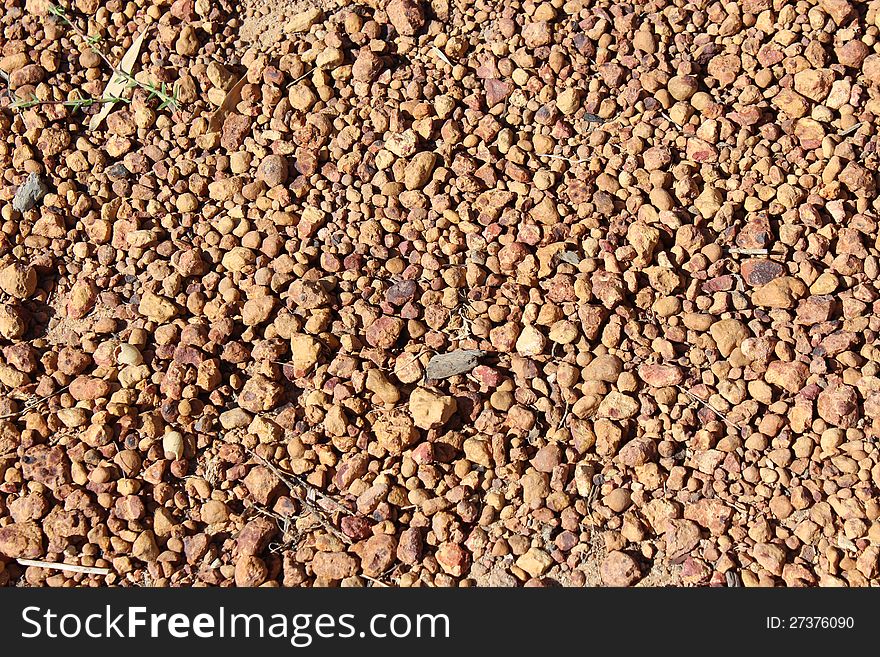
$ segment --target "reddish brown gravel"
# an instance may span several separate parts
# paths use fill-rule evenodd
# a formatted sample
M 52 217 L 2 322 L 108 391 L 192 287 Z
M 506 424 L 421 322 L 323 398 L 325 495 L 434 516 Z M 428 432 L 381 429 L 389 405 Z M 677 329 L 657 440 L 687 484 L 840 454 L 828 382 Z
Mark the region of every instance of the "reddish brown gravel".
M 864 586 L 880 584 L 880 247 L 877 190 L 880 96 L 880 1 L 808 0 L 489 1 L 439 0 L 247 0 L 3 0 L 0 23 L 0 586 Z M 143 33 L 119 102 L 102 103 L 115 66 Z M 97 573 L 21 564 L 19 558 L 107 570 Z

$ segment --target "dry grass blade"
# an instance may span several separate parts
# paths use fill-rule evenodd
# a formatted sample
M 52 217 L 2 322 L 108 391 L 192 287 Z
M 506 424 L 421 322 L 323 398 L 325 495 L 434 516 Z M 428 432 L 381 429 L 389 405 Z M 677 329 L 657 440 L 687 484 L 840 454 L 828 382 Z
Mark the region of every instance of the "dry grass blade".
M 103 98 L 116 98 L 127 88 L 134 67 L 137 61 L 146 33 L 145 28 L 134 41 L 119 63 L 118 72 L 115 68 L 112 76 L 102 94 Z M 115 103 L 107 102 L 103 106 L 100 112 L 91 119 L 89 125 L 90 130 L 94 130 L 100 127 L 103 122 L 112 110 Z
M 432 51 L 446 64 L 451 67 L 454 64 L 450 60 L 445 54 L 442 50 L 435 46 L 433 46 Z

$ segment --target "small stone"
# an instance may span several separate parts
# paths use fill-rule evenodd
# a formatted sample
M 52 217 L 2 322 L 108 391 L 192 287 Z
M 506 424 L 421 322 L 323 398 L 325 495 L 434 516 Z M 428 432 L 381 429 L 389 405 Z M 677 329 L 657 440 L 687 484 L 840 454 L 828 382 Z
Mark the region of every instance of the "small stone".
M 268 569 L 264 561 L 258 557 L 249 555 L 242 557 L 235 561 L 234 576 L 235 583 L 237 587 L 256 587 L 265 582 L 268 575 Z
M 423 429 L 429 429 L 441 426 L 447 422 L 455 412 L 457 407 L 455 398 L 439 394 L 424 388 L 416 388 L 410 395 L 408 406 L 415 425 Z
M 860 39 L 855 38 L 840 46 L 835 48 L 835 53 L 839 62 L 844 66 L 855 69 L 860 69 L 866 57 L 872 52 L 870 47 Z
M 410 417 L 400 412 L 393 411 L 382 414 L 375 422 L 372 428 L 379 445 L 388 452 L 394 455 L 399 454 L 413 445 L 419 439 L 419 433 Z
M 357 574 L 358 565 L 358 561 L 352 556 L 344 552 L 317 552 L 311 562 L 311 566 L 313 571 L 317 576 L 330 581 L 339 581 Z
M 597 411 L 597 416 L 612 419 L 625 419 L 633 417 L 639 413 L 639 404 L 636 399 L 618 391 L 612 391 L 602 400 Z
M 249 493 L 257 503 L 265 506 L 270 504 L 275 498 L 281 489 L 281 483 L 271 470 L 263 466 L 252 467 L 243 481 Z
M 324 14 L 321 8 L 317 7 L 312 7 L 292 16 L 288 18 L 284 26 L 285 32 L 294 34 L 308 31 L 314 25 L 322 19 Z
M 38 64 L 28 64 L 12 71 L 8 79 L 9 89 L 14 90 L 26 85 L 35 85 L 44 80 L 46 76 L 46 70 Z
M 44 197 L 48 190 L 38 173 L 32 172 L 28 176 L 24 183 L 18 188 L 13 199 L 13 208 L 18 212 L 23 213 L 31 210 Z
M 552 557 L 546 552 L 536 547 L 532 547 L 516 560 L 516 565 L 534 578 L 541 577 L 554 563 Z
M 307 334 L 295 334 L 290 337 L 291 351 L 291 359 L 298 376 L 305 376 L 319 362 L 322 346 L 318 340 Z
M 872 194 L 876 188 L 876 181 L 873 173 L 866 168 L 855 162 L 849 162 L 839 174 L 840 181 L 852 192 L 858 194 L 862 193 L 867 194 Z
M 764 543 L 759 543 L 754 545 L 751 552 L 753 557 L 761 566 L 772 574 L 777 576 L 781 576 L 785 562 L 785 553 L 783 549 L 775 545 Z
M 517 352 L 524 356 L 533 356 L 542 354 L 547 344 L 547 339 L 539 330 L 530 325 L 526 325 L 522 330 L 516 342 L 516 348 Z
M 283 388 L 277 383 L 262 375 L 258 374 L 248 379 L 238 396 L 238 404 L 246 410 L 255 413 L 263 412 L 271 410 L 279 404 L 283 395 Z
M 557 107 L 562 114 L 567 116 L 575 113 L 580 108 L 581 100 L 581 93 L 580 89 L 570 88 L 565 90 L 557 97 L 556 102 Z
M 641 577 L 641 572 L 638 563 L 629 555 L 620 551 L 612 551 L 605 558 L 600 567 L 600 575 L 604 585 L 614 587 L 629 587 L 636 583 Z
M 145 562 L 155 561 L 159 555 L 160 551 L 156 543 L 154 531 L 146 530 L 139 534 L 132 546 L 132 556 L 135 558 Z
M 44 548 L 44 535 L 38 524 L 32 521 L 27 521 L 10 524 L 0 528 L 0 556 L 7 559 L 26 558 L 34 559 L 42 557 Z
M 555 445 L 549 445 L 539 449 L 535 456 L 532 460 L 532 464 L 538 472 L 552 473 L 555 467 L 561 463 L 561 451 L 559 447 Z
M 739 55 L 729 54 L 718 54 L 709 61 L 707 68 L 708 74 L 716 79 L 722 87 L 730 86 L 737 78 L 741 70 L 741 61 Z
M 637 438 L 624 445 L 620 450 L 618 458 L 623 465 L 633 468 L 643 465 L 654 460 L 657 453 L 656 441 L 645 438 Z
M 576 323 L 568 320 L 561 320 L 554 323 L 551 327 L 548 335 L 551 341 L 558 344 L 572 344 L 580 337 L 580 331 Z
M 383 70 L 384 64 L 380 56 L 368 47 L 364 47 L 359 50 L 352 68 L 352 74 L 354 79 L 358 82 L 369 83 L 375 80 Z
M 733 510 L 717 499 L 709 499 L 705 498 L 685 506 L 684 515 L 686 519 L 691 520 L 710 531 L 712 535 L 718 536 L 726 532 L 730 525 L 733 514 Z
M 165 298 L 150 292 L 146 292 L 141 298 L 138 308 L 138 312 L 145 317 L 150 320 L 161 324 L 166 322 L 177 315 L 178 310 L 175 304 Z
M 751 286 L 756 287 L 767 284 L 774 279 L 784 275 L 786 270 L 781 263 L 764 258 L 750 258 L 743 262 L 740 268 L 740 272 L 745 282 Z
M 821 102 L 826 98 L 834 80 L 834 73 L 829 69 L 805 69 L 794 74 L 794 87 L 795 91 L 816 102 Z
M 809 375 L 809 368 L 807 364 L 802 362 L 791 362 L 773 361 L 768 367 L 764 377 L 767 383 L 778 386 L 793 394 L 798 393 L 804 386 Z
M 522 36 L 526 46 L 530 48 L 537 48 L 541 46 L 548 45 L 552 40 L 552 33 L 550 25 L 547 21 L 539 21 L 537 22 L 526 23 L 522 30 Z
M 633 266 L 640 268 L 648 265 L 651 263 L 655 251 L 660 242 L 660 232 L 655 228 L 639 222 L 632 223 L 627 232 L 627 240 L 632 247 L 636 250 L 637 255 L 633 262 Z
M 385 349 L 389 349 L 394 346 L 403 331 L 404 325 L 403 320 L 397 317 L 381 316 L 366 329 L 365 335 L 367 343 L 375 347 Z
M 699 89 L 699 85 L 697 79 L 693 76 L 686 75 L 682 76 L 673 76 L 667 84 L 667 88 L 671 96 L 676 100 L 682 101 L 690 99 Z
M 710 328 L 710 333 L 718 349 L 722 356 L 727 357 L 745 340 L 751 336 L 751 333 L 747 326 L 738 320 L 732 319 L 726 319 L 713 323 Z
M 27 316 L 23 310 L 11 304 L 0 304 L 0 333 L 6 340 L 16 340 L 24 335 L 28 327 L 28 323 Z
M 423 542 L 422 535 L 419 529 L 411 527 L 403 531 L 398 542 L 397 552 L 396 557 L 403 563 L 411 565 L 416 563 L 421 560 L 423 553 Z
M 83 375 L 76 378 L 72 381 L 69 387 L 69 392 L 72 397 L 78 401 L 91 401 L 108 396 L 111 388 L 108 382 L 102 379 Z
M 674 562 L 689 554 L 699 543 L 701 539 L 701 534 L 699 526 L 695 522 L 688 520 L 670 520 L 665 533 L 666 553 L 667 559 Z
M 718 213 L 722 206 L 724 201 L 724 195 L 722 191 L 716 187 L 710 186 L 706 186 L 699 196 L 694 200 L 694 205 L 702 217 L 706 219 L 711 219 Z
M 823 11 L 827 13 L 838 26 L 843 25 L 854 14 L 854 8 L 849 0 L 820 0 L 819 5 Z
M 258 517 L 247 522 L 236 537 L 235 554 L 239 557 L 259 554 L 266 548 L 271 538 L 277 531 L 276 525 L 265 517 Z M 225 504 L 216 505 L 217 500 L 210 500 L 202 506 L 202 519 L 206 522 L 211 523 L 225 520 L 228 516 L 228 511 Z
M 265 182 L 267 186 L 274 187 L 282 184 L 287 181 L 288 175 L 288 165 L 285 157 L 281 155 L 270 154 L 263 159 L 257 169 L 257 178 Z
M 683 382 L 684 378 L 684 373 L 678 366 L 654 364 L 641 364 L 638 370 L 639 377 L 649 385 L 653 387 L 661 387 L 674 386 Z
M 796 119 L 804 116 L 810 112 L 810 104 L 806 99 L 795 91 L 787 88 L 783 88 L 772 98 L 772 103 L 790 117 Z
M 97 299 L 97 289 L 93 281 L 87 279 L 77 281 L 72 288 L 68 296 L 66 307 L 67 316 L 73 319 L 81 319 L 87 316 L 94 307 Z
M 820 417 L 830 425 L 845 428 L 853 427 L 859 421 L 859 409 L 858 398 L 855 388 L 832 381 L 819 395 L 817 401 L 817 411 Z
M 397 547 L 397 542 L 394 536 L 383 534 L 379 534 L 371 537 L 365 541 L 361 555 L 361 564 L 364 574 L 373 577 L 377 577 L 385 573 L 392 565 L 395 559 Z
M 632 502 L 630 491 L 622 488 L 616 488 L 603 498 L 603 503 L 615 513 L 621 513 L 631 506 Z
M 386 7 L 386 11 L 389 20 L 399 34 L 405 36 L 412 36 L 418 33 L 425 23 L 425 15 L 420 3 L 416 0 L 391 0 Z
M 226 118 L 222 126 L 220 143 L 223 148 L 231 152 L 238 151 L 243 144 L 246 137 L 250 134 L 252 121 L 250 117 L 238 114 L 231 113 Z
M 789 309 L 794 307 L 798 299 L 806 294 L 808 288 L 799 278 L 788 276 L 777 278 L 753 291 L 752 296 L 752 301 L 755 305 L 773 308 Z
M 610 383 L 615 383 L 623 369 L 623 363 L 619 357 L 612 355 L 603 355 L 595 358 L 584 368 L 583 376 L 586 381 L 602 381 Z
M 17 299 L 26 299 L 30 297 L 35 293 L 38 281 L 36 272 L 33 267 L 20 263 L 13 263 L 0 270 L 0 290 L 9 295 Z
M 255 298 L 249 299 L 244 305 L 242 309 L 242 323 L 246 326 L 257 326 L 267 321 L 271 315 L 275 307 L 275 299 L 270 296 L 263 296 Z
M 404 174 L 404 184 L 408 190 L 413 190 L 422 188 L 429 182 L 436 163 L 437 156 L 431 152 L 421 152 L 416 154 L 406 166 Z
M 465 549 L 458 544 L 446 542 L 441 544 L 434 555 L 444 572 L 455 577 L 461 577 L 465 575 L 468 570 L 470 559 L 469 555 Z

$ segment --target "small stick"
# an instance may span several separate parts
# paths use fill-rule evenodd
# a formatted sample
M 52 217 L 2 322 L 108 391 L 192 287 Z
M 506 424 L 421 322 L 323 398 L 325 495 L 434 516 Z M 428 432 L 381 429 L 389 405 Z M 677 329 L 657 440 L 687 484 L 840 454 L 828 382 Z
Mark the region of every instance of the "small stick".
M 716 409 L 710 404 L 679 385 L 675 386 L 685 394 L 711 410 L 730 427 L 740 431 L 743 429 L 732 422 L 722 413 Z
M 297 488 L 302 488 L 313 491 L 323 499 L 330 501 L 339 509 L 344 509 L 343 506 L 295 475 L 285 473 L 260 455 L 251 450 L 246 450 L 263 464 L 283 483 L 292 491 Z M 308 498 L 308 493 L 298 498 L 327 530 L 346 544 L 351 544 L 351 539 L 335 527 L 325 516 L 325 512 Z
M 302 75 L 295 79 L 287 85 L 288 88 L 302 80 L 314 72 L 322 68 L 321 66 L 316 66 L 304 73 Z
M 738 248 L 734 247 L 727 250 L 730 254 L 747 255 L 769 255 L 769 250 L 765 248 Z
M 360 576 L 369 581 L 382 587 L 389 588 L 390 586 L 386 583 L 374 578 L 362 573 L 361 572 Z
M 26 404 L 21 410 L 13 413 L 9 413 L 0 417 L 0 420 L 10 419 L 16 417 L 36 408 L 49 399 L 65 391 L 70 387 L 67 385 L 57 391 L 39 399 L 31 403 Z
M 108 575 L 112 571 L 108 568 L 96 567 L 91 567 L 54 562 L 50 562 L 21 558 L 17 558 L 17 563 L 26 566 L 31 566 L 64 571 L 79 573 L 99 575 Z
M 863 122 L 859 122 L 839 132 L 839 136 L 845 137 L 855 132 L 864 125 Z
M 534 154 L 538 157 L 543 157 L 565 161 L 574 164 L 578 164 L 585 163 L 591 161 L 587 158 L 582 159 L 568 158 L 563 156 L 552 154 L 538 154 Z
M 664 112 L 660 112 L 659 115 L 671 123 L 678 131 L 682 131 L 682 126 L 681 126 L 674 121 L 668 114 Z
M 569 402 L 567 400 L 565 403 L 564 411 L 561 417 L 557 426 L 557 429 L 563 426 L 567 426 L 566 423 L 569 414 L 570 406 Z

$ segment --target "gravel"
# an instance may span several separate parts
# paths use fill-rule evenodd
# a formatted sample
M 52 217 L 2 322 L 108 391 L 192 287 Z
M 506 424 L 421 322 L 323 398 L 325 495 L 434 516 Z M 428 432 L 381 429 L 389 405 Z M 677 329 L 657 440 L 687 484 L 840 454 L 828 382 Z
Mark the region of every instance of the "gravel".
M 0 68 L 9 78 L 0 111 L 0 585 L 59 586 L 665 586 L 868 586 L 880 578 L 880 357 L 877 116 L 880 111 L 880 4 L 840 1 L 718 3 L 661 0 L 634 5 L 576 0 L 489 2 L 399 0 L 355 6 L 329 0 L 307 9 L 284 0 L 61 3 L 72 26 L 47 14 L 48 3 L 11 0 L 0 17 Z M 75 99 L 100 98 L 112 73 L 92 45 L 117 62 L 147 27 L 133 72 L 138 82 L 93 130 L 87 127 L 106 103 L 82 106 Z M 85 573 L 17 562 L 17 558 L 85 567 Z M 177 99 L 169 105 L 147 90 L 164 86 Z
M 45 195 L 48 191 L 40 176 L 37 172 L 31 172 L 15 193 L 12 203 L 13 209 L 21 213 L 31 210 Z

